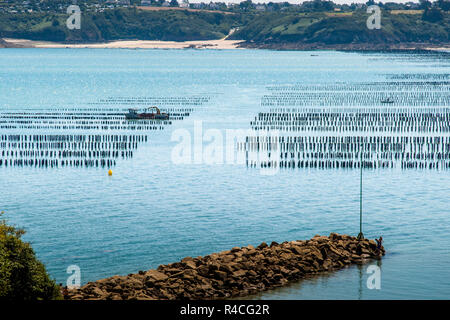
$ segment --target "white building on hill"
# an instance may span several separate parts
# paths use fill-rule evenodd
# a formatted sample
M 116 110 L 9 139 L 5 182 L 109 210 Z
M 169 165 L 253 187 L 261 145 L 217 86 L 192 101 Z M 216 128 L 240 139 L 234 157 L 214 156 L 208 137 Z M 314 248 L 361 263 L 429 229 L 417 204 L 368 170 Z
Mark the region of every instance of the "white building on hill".
M 179 7 L 184 8 L 189 8 L 189 1 L 187 0 L 183 0 L 180 4 L 179 2 Z
M 150 6 L 152 5 L 152 1 L 150 0 L 141 0 L 141 6 Z

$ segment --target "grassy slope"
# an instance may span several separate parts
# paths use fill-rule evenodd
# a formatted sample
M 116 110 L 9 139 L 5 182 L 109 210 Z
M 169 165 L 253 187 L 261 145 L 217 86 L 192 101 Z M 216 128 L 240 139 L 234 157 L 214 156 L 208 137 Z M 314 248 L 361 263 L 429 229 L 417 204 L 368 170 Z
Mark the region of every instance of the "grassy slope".
M 363 12 L 357 12 L 352 15 L 330 16 L 323 13 L 293 14 L 267 13 L 257 17 L 247 25 L 239 29 L 232 37 L 236 39 L 243 39 L 258 45 L 278 46 L 282 44 L 319 44 L 328 45 L 359 44 L 395 44 L 412 42 L 417 43 L 444 43 L 449 44 L 450 26 L 450 21 L 448 13 L 440 23 L 431 23 L 422 20 L 420 15 L 391 14 L 383 11 L 380 30 L 369 30 L 366 25 L 366 20 L 369 15 Z

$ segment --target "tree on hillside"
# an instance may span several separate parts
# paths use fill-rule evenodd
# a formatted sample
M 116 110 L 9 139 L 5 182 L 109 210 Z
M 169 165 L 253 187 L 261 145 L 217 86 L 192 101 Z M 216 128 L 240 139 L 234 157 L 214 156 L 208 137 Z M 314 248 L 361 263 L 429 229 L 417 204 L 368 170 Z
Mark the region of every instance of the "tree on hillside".
M 420 6 L 420 8 L 425 10 L 431 7 L 432 5 L 430 1 L 426 0 L 419 0 Z
M 450 0 L 438 0 L 437 3 L 440 8 L 445 11 L 450 11 Z
M 239 5 L 240 9 L 244 11 L 248 11 L 254 8 L 254 5 L 251 0 L 246 0 L 239 3 Z
M 330 11 L 334 9 L 335 4 L 331 1 L 314 0 L 312 1 L 306 1 L 302 3 L 301 8 L 310 11 L 320 12 L 323 11 Z
M 434 23 L 437 22 L 442 21 L 443 17 L 443 15 L 442 10 L 436 7 L 431 7 L 433 8 L 426 8 L 424 11 L 422 18 L 425 22 L 426 21 Z
M 272 2 L 269 2 L 267 5 L 268 9 L 271 11 L 278 11 L 280 10 L 280 6 L 279 3 L 275 2 L 276 3 Z

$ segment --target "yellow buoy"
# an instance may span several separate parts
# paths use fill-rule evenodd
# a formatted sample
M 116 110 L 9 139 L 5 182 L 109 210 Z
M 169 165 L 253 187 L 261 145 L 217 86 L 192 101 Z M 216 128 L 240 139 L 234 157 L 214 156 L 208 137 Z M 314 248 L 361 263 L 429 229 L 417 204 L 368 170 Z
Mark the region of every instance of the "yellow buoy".
M 112 172 L 111 168 L 108 172 L 108 175 L 111 176 L 112 176 Z

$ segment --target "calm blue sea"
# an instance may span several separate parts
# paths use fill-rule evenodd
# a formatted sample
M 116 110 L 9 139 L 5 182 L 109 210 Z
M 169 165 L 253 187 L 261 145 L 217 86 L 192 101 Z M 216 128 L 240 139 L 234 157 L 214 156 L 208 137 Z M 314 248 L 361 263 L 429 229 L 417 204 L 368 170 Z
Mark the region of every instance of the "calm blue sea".
M 58 168 L 0 167 L 0 208 L 11 223 L 26 229 L 25 240 L 29 241 L 53 278 L 59 283 L 67 280 L 66 267 L 77 264 L 81 269 L 82 283 L 118 274 L 124 275 L 178 260 L 186 256 L 200 256 L 234 247 L 309 238 L 315 235 L 336 232 L 356 235 L 359 231 L 359 170 L 321 169 L 283 170 L 274 175 L 261 175 L 259 170 L 242 165 L 174 164 L 170 155 L 177 142 L 170 139 L 174 129 L 193 130 L 194 121 L 203 121 L 203 129 L 248 129 L 255 115 L 270 108 L 261 105 L 261 97 L 270 93 L 268 87 L 278 85 L 384 82 L 391 76 L 413 75 L 408 81 L 417 81 L 417 75 L 449 75 L 450 61 L 448 56 L 424 54 L 313 52 L 283 52 L 259 50 L 136 50 L 109 49 L 1 49 L 0 54 L 0 111 L 109 108 L 108 102 L 97 103 L 111 97 L 209 97 L 209 101 L 200 106 L 193 106 L 190 116 L 160 130 L 147 132 L 149 140 L 137 148 L 132 159 L 118 160 L 110 178 L 105 168 Z M 377 169 L 364 171 L 364 235 L 370 238 L 383 236 L 387 253 L 381 262 L 381 290 L 367 289 L 367 266 L 350 268 L 265 293 L 254 298 L 273 299 L 448 299 L 450 295 L 450 171 Z M 0 135 L 11 133 L 5 129 L 0 129 Z

